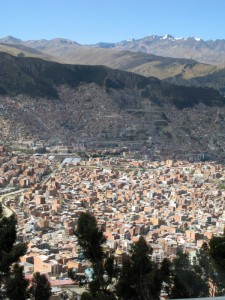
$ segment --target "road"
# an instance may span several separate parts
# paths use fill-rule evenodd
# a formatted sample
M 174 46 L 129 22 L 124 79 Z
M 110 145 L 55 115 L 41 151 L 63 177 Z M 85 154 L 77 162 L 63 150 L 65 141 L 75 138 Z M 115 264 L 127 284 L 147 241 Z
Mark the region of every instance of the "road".
M 5 205 L 5 201 L 4 201 L 8 196 L 20 194 L 25 191 L 29 190 L 29 188 L 23 188 L 15 191 L 3 193 L 0 197 L 0 202 L 2 203 L 3 211 L 7 218 L 15 212 L 9 208 Z M 51 172 L 47 177 L 42 180 L 41 184 L 46 184 L 50 179 L 52 175 L 54 175 L 57 170 L 58 170 L 59 166 Z
M 5 205 L 5 203 L 4 199 L 9 196 L 19 194 L 25 191 L 26 190 L 28 189 L 23 188 L 25 189 L 22 189 L 15 191 L 7 193 L 4 194 L 0 196 L 0 201 L 2 204 L 3 209 L 4 213 L 7 216 L 5 217 L 9 217 L 13 212 L 14 214 L 13 210 L 12 210 Z

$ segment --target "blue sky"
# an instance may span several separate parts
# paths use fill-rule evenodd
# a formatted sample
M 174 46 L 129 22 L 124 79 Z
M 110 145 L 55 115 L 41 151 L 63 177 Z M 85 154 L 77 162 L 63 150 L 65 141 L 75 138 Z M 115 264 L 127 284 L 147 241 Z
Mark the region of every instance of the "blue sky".
M 0 0 L 0 38 L 9 35 L 25 40 L 32 39 L 39 39 L 43 38 L 48 39 L 59 37 L 68 38 L 83 44 L 89 44 L 102 41 L 109 42 L 114 42 L 132 38 L 138 39 L 151 34 L 162 35 L 169 33 L 177 37 L 182 37 L 193 36 L 205 39 L 225 39 L 225 0 Z

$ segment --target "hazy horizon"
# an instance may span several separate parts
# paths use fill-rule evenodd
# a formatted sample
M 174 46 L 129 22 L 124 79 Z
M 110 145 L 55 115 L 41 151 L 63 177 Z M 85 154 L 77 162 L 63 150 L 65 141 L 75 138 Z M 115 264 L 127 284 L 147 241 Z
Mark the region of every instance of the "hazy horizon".
M 156 1 L 154 0 L 116 0 L 112 1 L 98 0 L 94 1 L 88 0 L 79 1 L 75 0 L 69 0 L 65 1 L 57 0 L 52 1 L 36 0 L 31 1 L 25 0 L 8 0 L 1 3 L 0 37 L 12 36 L 24 40 L 29 40 L 63 38 L 72 40 L 82 44 L 92 44 L 100 42 L 117 42 L 131 38 L 138 39 L 151 35 L 156 35 L 163 36 L 166 34 L 170 34 L 177 38 L 184 37 L 195 37 L 207 40 L 225 39 L 225 34 L 223 30 L 225 26 L 224 12 L 225 10 L 225 1 L 219 0 L 213 2 L 210 0 L 187 1 L 173 0 L 169 1 L 161 0 Z

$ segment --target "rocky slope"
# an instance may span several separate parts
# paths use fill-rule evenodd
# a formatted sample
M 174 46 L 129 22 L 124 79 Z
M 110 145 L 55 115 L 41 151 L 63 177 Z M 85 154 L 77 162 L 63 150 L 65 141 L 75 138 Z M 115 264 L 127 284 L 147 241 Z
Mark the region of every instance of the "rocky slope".
M 155 78 L 149 78 L 100 66 L 87 66 L 65 65 L 33 58 L 16 57 L 0 52 L 0 107 L 1 139 L 9 143 L 19 139 L 44 140 L 51 144 L 61 142 L 66 143 L 83 141 L 88 148 L 123 145 L 137 149 L 152 156 L 161 155 L 170 157 L 205 152 L 215 157 L 224 153 L 224 138 L 220 135 L 224 131 L 225 100 L 216 90 L 207 88 L 179 87 L 162 82 Z
M 198 76 L 194 78 L 192 78 L 188 80 L 183 80 L 185 79 L 180 77 L 182 76 L 176 76 L 172 78 L 168 78 L 169 83 L 170 82 L 174 82 L 174 83 L 183 85 L 184 84 L 190 86 L 204 86 L 211 87 L 218 90 L 223 94 L 225 94 L 225 69 L 220 69 L 222 70 L 218 70 L 205 76 Z

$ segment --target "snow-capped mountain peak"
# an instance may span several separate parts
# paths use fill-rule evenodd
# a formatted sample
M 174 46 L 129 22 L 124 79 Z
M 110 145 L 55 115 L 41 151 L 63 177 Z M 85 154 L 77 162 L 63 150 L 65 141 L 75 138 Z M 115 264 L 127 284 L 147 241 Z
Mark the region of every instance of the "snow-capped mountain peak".
M 168 34 L 165 35 L 161 38 L 163 39 L 166 40 L 164 39 L 174 40 L 174 37 L 172 35 Z

